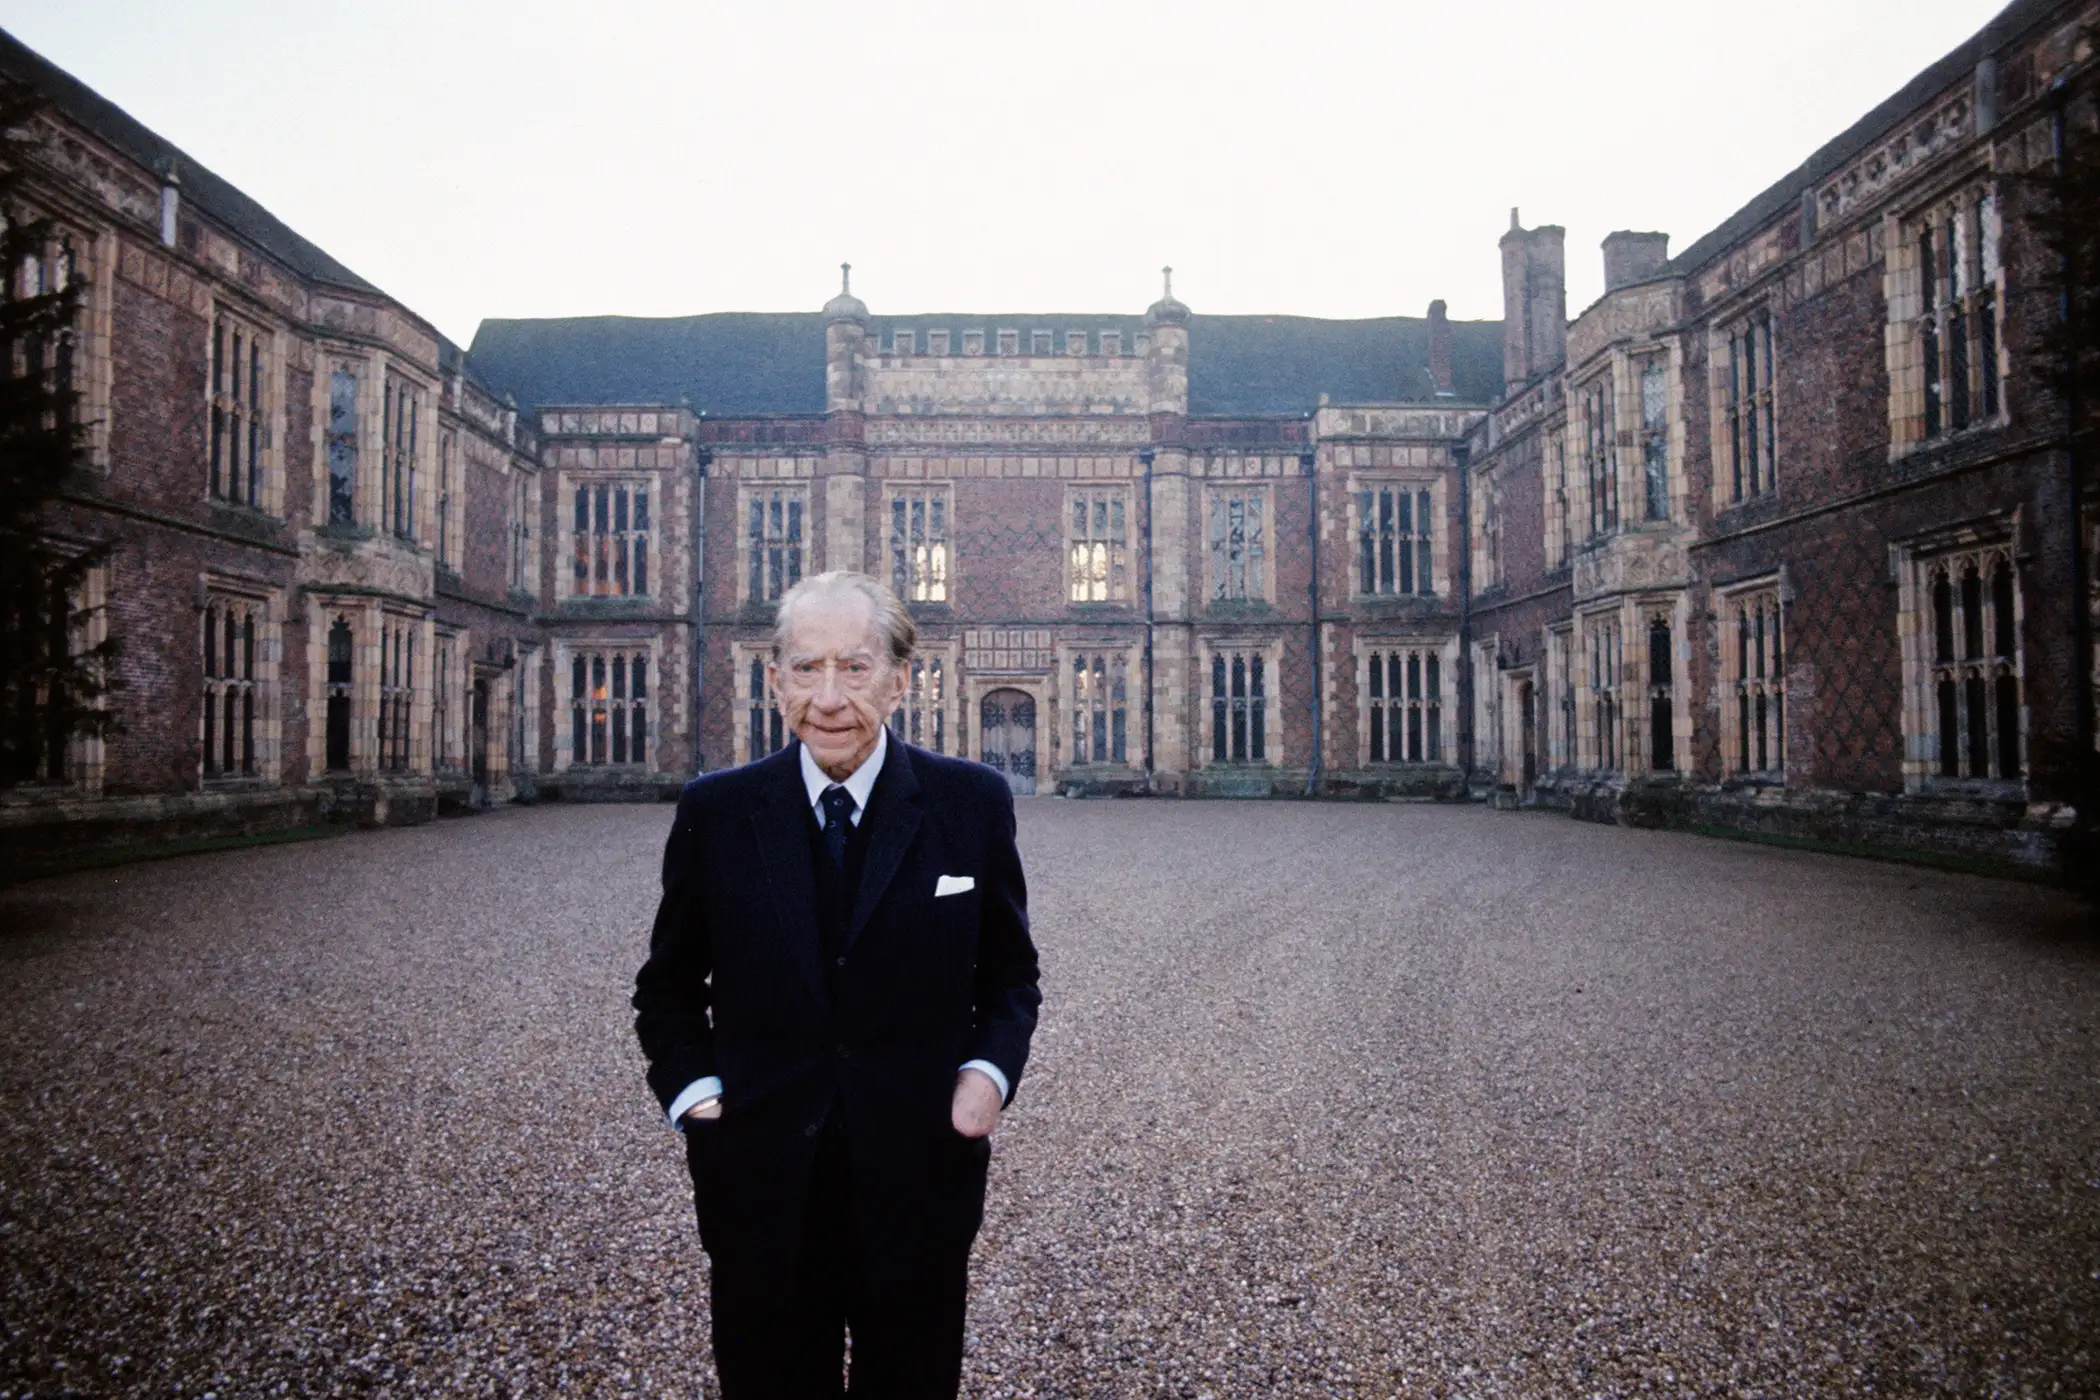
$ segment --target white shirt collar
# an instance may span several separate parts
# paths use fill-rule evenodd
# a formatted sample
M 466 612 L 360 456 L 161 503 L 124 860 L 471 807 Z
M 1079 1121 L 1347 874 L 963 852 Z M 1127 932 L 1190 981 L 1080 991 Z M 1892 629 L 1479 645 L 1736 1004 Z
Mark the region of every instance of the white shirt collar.
M 866 811 L 869 799 L 884 762 L 887 746 L 887 724 L 878 728 L 878 741 L 872 752 L 842 784 L 857 804 L 851 818 L 857 827 Z M 807 746 L 798 742 L 801 772 L 812 809 L 818 811 L 821 821 L 821 801 L 823 793 L 833 784 L 833 780 L 817 765 Z

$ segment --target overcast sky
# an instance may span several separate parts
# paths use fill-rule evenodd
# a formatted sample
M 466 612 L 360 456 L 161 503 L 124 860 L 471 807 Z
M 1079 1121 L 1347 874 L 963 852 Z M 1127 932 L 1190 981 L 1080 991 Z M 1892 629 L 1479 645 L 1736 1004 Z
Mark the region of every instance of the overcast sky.
M 1463 320 L 1501 315 L 1497 245 L 1512 207 L 1568 229 L 1571 310 L 1601 292 L 1600 238 L 1614 228 L 1663 229 L 1679 251 L 1987 21 L 1998 0 L 1498 0 L 1291 0 L 1068 0 L 1022 5 L 987 0 L 701 3 L 376 0 L 324 6 L 286 0 L 0 0 L 0 23 L 464 344 L 482 317 L 815 309 L 835 291 L 842 259 L 872 311 L 1138 312 L 1158 295 L 1160 266 L 1174 265 L 1176 294 L 1198 312 L 1416 316 L 1438 296 Z

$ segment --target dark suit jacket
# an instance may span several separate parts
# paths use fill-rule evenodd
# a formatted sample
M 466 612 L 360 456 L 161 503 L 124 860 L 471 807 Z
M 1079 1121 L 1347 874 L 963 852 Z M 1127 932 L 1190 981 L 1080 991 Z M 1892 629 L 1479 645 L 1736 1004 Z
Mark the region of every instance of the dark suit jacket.
M 785 1288 L 800 1241 L 819 1129 L 829 1112 L 843 1113 L 868 1280 L 872 1287 L 909 1287 L 952 1249 L 966 1249 L 981 1221 L 989 1142 L 962 1138 L 950 1124 L 957 1069 L 971 1058 L 992 1061 L 1019 1087 L 1040 1000 L 1010 791 L 989 767 L 916 749 L 893 737 L 863 820 L 869 829 L 864 871 L 849 925 L 843 967 L 822 967 L 810 828 L 814 821 L 795 745 L 745 767 L 702 775 L 685 788 L 664 857 L 662 899 L 633 1000 L 650 1085 L 664 1107 L 697 1078 L 719 1074 L 724 1086 L 720 1119 L 686 1126 L 702 1240 L 717 1269 L 734 1268 L 747 1286 Z M 973 877 L 974 890 L 935 898 L 940 875 Z

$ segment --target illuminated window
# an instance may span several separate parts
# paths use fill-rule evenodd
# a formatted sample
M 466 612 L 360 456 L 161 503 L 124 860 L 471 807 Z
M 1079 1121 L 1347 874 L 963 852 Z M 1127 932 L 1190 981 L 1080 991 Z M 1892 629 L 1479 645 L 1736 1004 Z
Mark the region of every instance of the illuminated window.
M 951 562 L 949 488 L 942 486 L 894 487 L 890 499 L 889 541 L 892 591 L 906 602 L 946 602 L 950 600 Z
M 1068 530 L 1068 596 L 1071 602 L 1122 602 L 1129 598 L 1128 494 L 1120 489 L 1089 488 L 1076 491 L 1069 497 Z
M 645 765 L 649 751 L 648 724 L 648 676 L 650 664 L 647 651 L 606 650 L 571 654 L 571 707 L 570 762 L 572 766 Z
M 572 596 L 647 596 L 649 592 L 650 506 L 648 485 L 640 483 L 594 481 L 575 486 L 572 496 L 573 518 Z

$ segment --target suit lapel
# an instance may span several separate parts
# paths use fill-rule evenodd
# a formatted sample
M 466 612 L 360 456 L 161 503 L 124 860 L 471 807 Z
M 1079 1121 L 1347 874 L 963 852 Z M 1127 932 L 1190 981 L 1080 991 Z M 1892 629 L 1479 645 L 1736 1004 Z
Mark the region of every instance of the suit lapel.
M 865 820 L 872 824 L 871 840 L 848 930 L 847 943 L 848 950 L 869 921 L 917 835 L 923 818 L 919 786 L 911 759 L 911 749 L 891 735 L 886 758 L 871 797 Z
M 815 899 L 815 874 L 810 852 L 809 826 L 813 820 L 800 772 L 799 746 L 791 744 L 774 758 L 776 769 L 762 788 L 763 800 L 749 819 L 771 891 L 782 935 L 820 1007 L 829 1001 L 820 961 L 818 918 Z

